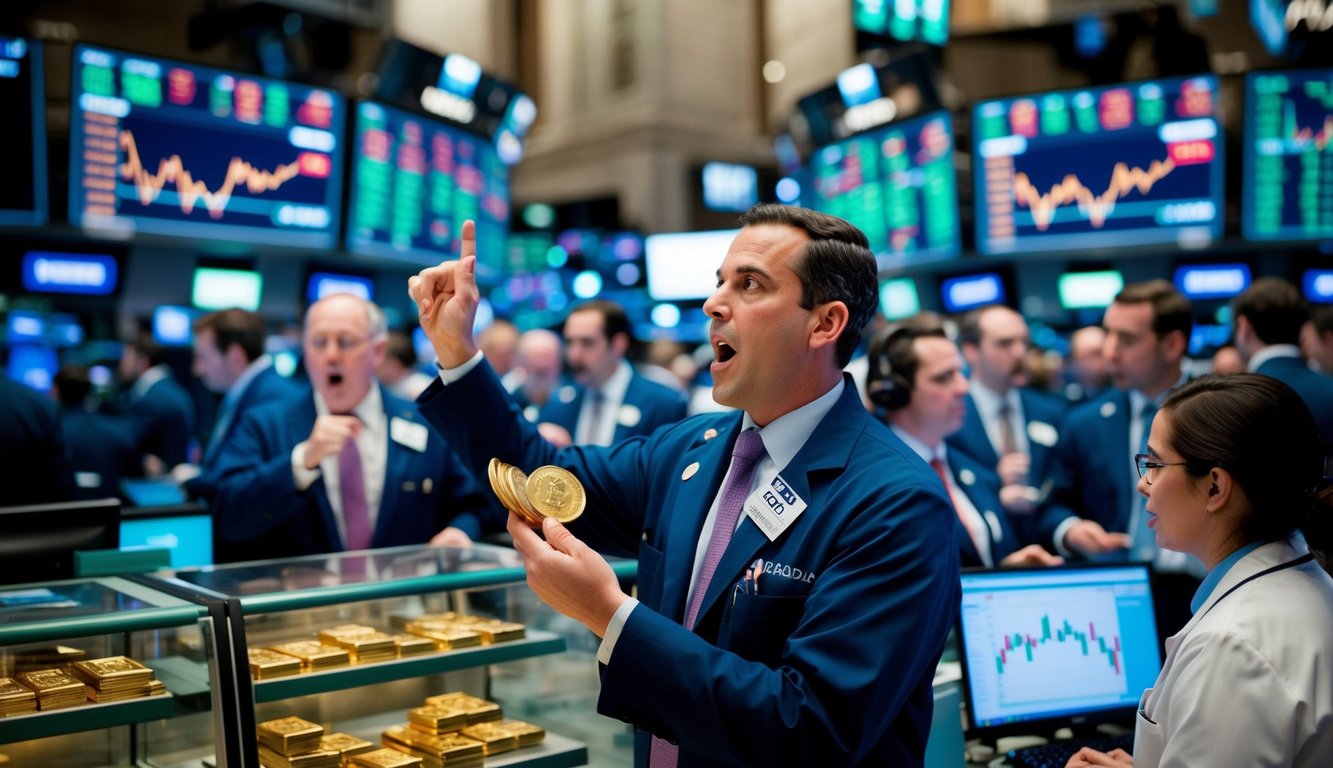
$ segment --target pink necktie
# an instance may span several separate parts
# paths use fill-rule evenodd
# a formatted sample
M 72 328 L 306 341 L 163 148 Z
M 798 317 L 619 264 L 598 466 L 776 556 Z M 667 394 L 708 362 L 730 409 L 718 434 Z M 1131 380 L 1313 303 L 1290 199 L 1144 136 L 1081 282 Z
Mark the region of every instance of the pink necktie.
M 758 429 L 749 429 L 740 434 L 733 449 L 731 468 L 723 488 L 714 525 L 695 587 L 691 595 L 683 624 L 688 629 L 693 629 L 705 594 L 722 556 L 735 530 L 744 501 L 749 494 L 754 470 L 765 451 Z M 678 747 L 653 736 L 650 751 L 649 768 L 674 768 L 678 762 Z
M 954 510 L 977 551 L 979 556 L 985 559 L 985 551 L 980 542 L 978 533 L 969 522 L 967 518 L 954 500 L 953 489 L 947 478 L 948 469 L 941 458 L 937 456 L 931 459 L 929 463 L 941 480 Z
M 370 549 L 372 537 L 362 464 L 358 449 L 354 438 L 349 437 L 339 453 L 339 481 L 342 503 L 342 511 L 346 533 L 345 550 L 350 551 Z

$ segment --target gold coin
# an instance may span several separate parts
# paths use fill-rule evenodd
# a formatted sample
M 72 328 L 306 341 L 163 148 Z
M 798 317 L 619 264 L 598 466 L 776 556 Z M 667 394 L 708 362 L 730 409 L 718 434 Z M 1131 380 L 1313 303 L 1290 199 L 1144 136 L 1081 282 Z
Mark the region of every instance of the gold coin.
M 530 504 L 543 516 L 553 517 L 563 523 L 571 521 L 579 517 L 583 511 L 586 503 L 586 492 L 576 476 L 561 467 L 546 465 L 536 469 L 526 480 L 526 496 Z
M 516 467 L 511 466 L 508 470 L 508 489 L 513 495 L 517 502 L 518 506 L 514 511 L 532 523 L 537 524 L 541 522 L 543 515 L 535 509 L 529 498 L 526 490 L 527 476 L 524 472 Z

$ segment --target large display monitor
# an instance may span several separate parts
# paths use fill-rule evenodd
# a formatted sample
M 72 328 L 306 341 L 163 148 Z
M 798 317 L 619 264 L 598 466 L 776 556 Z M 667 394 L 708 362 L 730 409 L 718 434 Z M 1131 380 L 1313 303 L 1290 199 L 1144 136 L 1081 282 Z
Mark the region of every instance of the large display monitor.
M 356 107 L 355 146 L 349 201 L 347 249 L 365 255 L 397 259 L 428 266 L 458 255 L 458 239 L 464 219 L 477 221 L 478 279 L 489 283 L 501 277 L 491 272 L 502 263 L 509 220 L 508 171 L 487 139 L 439 121 L 367 100 Z
M 938 112 L 879 128 L 816 150 L 809 163 L 806 206 L 848 220 L 865 232 L 882 269 L 956 257 L 960 251 L 959 225 L 952 120 L 948 112 Z
M 317 248 L 332 248 L 337 242 L 341 191 L 344 99 L 334 91 L 79 44 L 74 51 L 70 127 L 70 222 L 93 229 L 128 231 Z
M 853 0 L 853 18 L 855 29 L 859 32 L 877 36 L 885 36 L 902 41 L 919 40 L 942 46 L 948 41 L 950 0 Z
M 21 38 L 0 36 L 0 104 L 4 105 L 8 117 L 0 121 L 0 140 L 7 151 L 4 174 L 0 174 L 0 224 L 41 225 L 47 221 L 48 213 L 46 148 L 45 143 L 46 132 L 42 49 L 39 42 Z
M 1223 223 L 1223 140 L 1217 114 L 1218 80 L 1210 75 L 1066 91 L 981 102 L 975 106 L 973 119 L 977 248 L 985 254 L 1112 247 L 1177 241 L 1200 245 L 1221 235 Z
M 1242 232 L 1246 238 L 1256 240 L 1296 240 L 1333 239 L 1333 69 L 1249 73 L 1246 79 L 1242 199 Z
M 738 230 L 673 233 L 649 235 L 645 240 L 648 295 L 655 301 L 703 301 L 713 293 L 718 283 L 718 272 L 732 242 L 738 234 Z

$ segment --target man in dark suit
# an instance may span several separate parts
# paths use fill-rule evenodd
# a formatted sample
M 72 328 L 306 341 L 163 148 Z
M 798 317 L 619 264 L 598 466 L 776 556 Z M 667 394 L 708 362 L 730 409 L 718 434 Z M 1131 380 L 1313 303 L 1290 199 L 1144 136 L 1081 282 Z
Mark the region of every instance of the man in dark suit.
M 290 400 L 258 406 L 245 413 L 217 459 L 219 480 L 213 510 L 218 537 L 242 547 L 248 557 L 311 554 L 412 544 L 466 546 L 481 533 L 488 519 L 498 529 L 486 497 L 437 432 L 422 422 L 413 405 L 389 394 L 375 379 L 375 369 L 384 352 L 387 329 L 383 313 L 373 304 L 348 293 L 323 298 L 308 309 L 303 336 L 304 361 L 313 388 Z
M 57 416 L 57 407 L 51 400 L 4 375 L 0 375 L 0 506 L 57 502 L 75 498 L 76 492 L 74 480 Z
M 1189 602 L 1199 582 L 1191 573 L 1201 568 L 1182 553 L 1158 549 L 1137 484 L 1139 479 L 1133 456 L 1145 451 L 1153 414 L 1170 391 L 1187 379 L 1182 366 L 1193 324 L 1191 303 L 1166 280 L 1155 280 L 1125 286 L 1104 313 L 1103 326 L 1107 334 L 1105 352 L 1114 388 L 1098 398 L 1074 408 L 1064 422 L 1053 471 L 1053 491 L 1048 503 L 1039 511 L 1040 533 L 1060 554 L 1093 558 L 1151 560 L 1158 580 L 1158 626 L 1164 634 L 1174 633 L 1190 616 Z
M 262 316 L 255 312 L 234 308 L 209 313 L 197 319 L 193 327 L 193 372 L 201 379 L 206 389 L 223 396 L 199 466 L 185 465 L 173 469 L 173 475 L 184 482 L 184 487 L 191 497 L 211 499 L 216 491 L 218 456 L 239 424 L 242 414 L 255 407 L 296 397 L 299 387 L 277 373 L 264 349 L 267 330 Z
M 58 371 L 52 381 L 52 396 L 60 404 L 59 421 L 80 498 L 95 499 L 121 496 L 121 478 L 141 474 L 142 470 L 132 436 L 126 428 L 123 418 L 88 409 L 92 386 L 87 368 L 77 365 L 66 365 Z
M 965 567 L 1004 565 L 1055 565 L 1064 562 L 1038 545 L 1021 542 L 1000 499 L 1001 481 L 992 468 L 959 450 L 951 450 L 945 440 L 963 426 L 969 383 L 962 373 L 963 363 L 957 347 L 938 325 L 909 321 L 886 329 L 873 340 L 869 348 L 866 390 L 878 416 L 886 420 L 896 435 L 930 465 L 945 486 L 956 513 L 954 526 L 961 564 Z
M 1037 541 L 1036 522 L 1032 514 L 1040 501 L 1050 473 L 1050 466 L 1066 405 L 1060 398 L 1026 388 L 1027 378 L 1024 361 L 1030 345 L 1028 324 L 1020 314 L 1004 305 L 993 305 L 968 312 L 959 325 L 959 345 L 971 372 L 963 426 L 948 438 L 949 445 L 990 468 L 1001 479 L 1001 501 L 1011 515 L 1020 540 L 1025 544 Z
M 423 415 L 447 434 L 476 472 L 494 456 L 527 469 L 554 463 L 578 476 L 587 495 L 587 510 L 569 529 L 547 518 L 540 536 L 513 514 L 508 525 L 536 595 L 602 637 L 600 713 L 635 724 L 637 765 L 921 765 L 932 708 L 932 677 L 960 597 L 949 504 L 933 471 L 865 409 L 852 381 L 841 373 L 877 303 L 876 263 L 863 233 L 840 219 L 804 209 L 765 204 L 749 211 L 719 270 L 718 286 L 703 308 L 711 319 L 713 397 L 739 411 L 698 416 L 608 448 L 581 446 L 555 450 L 524 420 L 474 346 L 470 331 L 479 297 L 475 281 L 475 229 L 470 221 L 462 229 L 462 256 L 411 278 L 410 289 L 442 366 L 441 377 L 419 400 Z M 623 593 L 611 568 L 573 532 L 606 551 L 638 557 L 638 600 Z
M 538 421 L 555 424 L 568 430 L 575 444 L 608 446 L 633 436 L 650 434 L 660 426 L 677 422 L 686 416 L 686 402 L 682 393 L 646 378 L 636 372 L 625 359 L 631 340 L 630 323 L 622 307 L 610 301 L 594 300 L 575 307 L 564 322 L 565 360 L 575 383 L 559 388 L 538 414 Z
M 1233 301 L 1232 312 L 1236 347 L 1250 372 L 1267 375 L 1283 382 L 1297 392 L 1310 410 L 1321 432 L 1327 453 L 1333 454 L 1333 379 L 1310 370 L 1301 355 L 1300 340 L 1301 329 L 1309 317 L 1308 308 L 1298 288 L 1284 280 L 1273 276 L 1258 279 Z
M 175 380 L 171 367 L 164 361 L 162 348 L 147 330 L 141 330 L 132 341 L 125 345 L 119 365 L 120 378 L 127 386 L 125 415 L 145 466 L 153 474 L 160 474 L 190 460 L 189 452 L 196 416 L 195 404 L 188 391 Z

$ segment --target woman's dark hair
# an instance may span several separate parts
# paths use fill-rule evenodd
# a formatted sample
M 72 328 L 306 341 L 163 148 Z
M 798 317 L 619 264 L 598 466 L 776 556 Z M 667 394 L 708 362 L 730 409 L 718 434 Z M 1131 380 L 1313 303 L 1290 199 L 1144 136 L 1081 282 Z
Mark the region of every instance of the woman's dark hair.
M 1254 508 L 1242 524 L 1242 536 L 1246 542 L 1277 540 L 1301 529 L 1312 549 L 1329 552 L 1331 507 L 1328 493 L 1322 493 L 1325 447 L 1309 408 L 1289 386 L 1268 376 L 1247 373 L 1226 376 L 1206 375 L 1188 382 L 1171 393 L 1161 407 L 1172 414 L 1169 447 L 1186 461 L 1186 471 L 1199 478 L 1216 466 L 1229 471 Z

